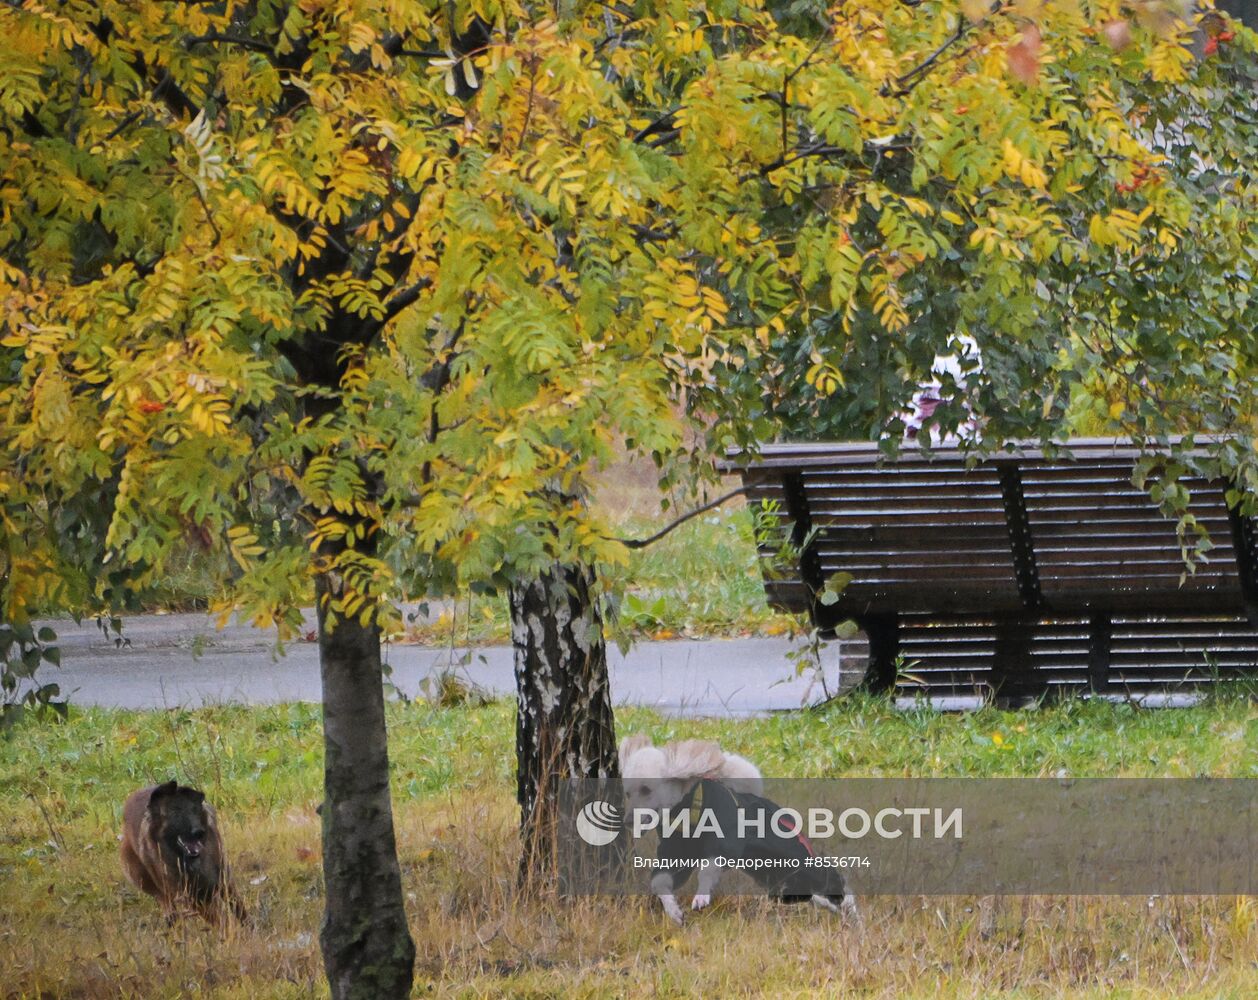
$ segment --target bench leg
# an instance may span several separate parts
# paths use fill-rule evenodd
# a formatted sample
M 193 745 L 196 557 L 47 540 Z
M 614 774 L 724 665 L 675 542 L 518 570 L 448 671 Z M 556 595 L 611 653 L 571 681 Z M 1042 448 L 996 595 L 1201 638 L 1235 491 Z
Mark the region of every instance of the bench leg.
M 991 676 L 994 698 L 998 704 L 1007 705 L 1014 704 L 1027 698 L 1039 698 L 1048 691 L 1047 683 L 1035 674 L 1030 653 L 1034 636 L 1035 622 L 1031 620 L 1019 619 L 1000 623 L 996 630 Z
M 1094 693 L 1105 693 L 1109 688 L 1110 661 L 1112 628 L 1110 616 L 1098 614 L 1090 618 L 1089 635 L 1088 668 L 1089 690 Z
M 895 688 L 897 661 L 899 654 L 899 623 L 897 613 L 864 616 L 858 623 L 868 636 L 869 656 L 865 677 L 861 685 L 865 690 L 877 693 L 887 692 Z

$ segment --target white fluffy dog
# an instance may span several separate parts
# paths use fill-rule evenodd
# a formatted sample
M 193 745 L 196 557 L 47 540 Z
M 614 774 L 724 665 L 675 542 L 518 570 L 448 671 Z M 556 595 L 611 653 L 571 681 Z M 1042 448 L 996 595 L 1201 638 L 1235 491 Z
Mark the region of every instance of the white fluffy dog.
M 619 747 L 619 761 L 624 792 L 630 809 L 639 808 L 655 810 L 671 807 L 680 801 L 698 780 L 705 778 L 723 782 L 735 782 L 737 790 L 758 795 L 763 793 L 763 780 L 759 769 L 744 757 L 723 751 L 716 742 L 701 740 L 685 740 L 656 747 L 646 735 L 624 737 Z
M 644 809 L 656 812 L 679 804 L 701 778 L 734 783 L 738 790 L 759 795 L 763 789 L 763 780 L 759 769 L 744 757 L 724 752 L 717 743 L 703 740 L 686 740 L 655 747 L 648 736 L 638 735 L 624 738 L 618 748 L 623 790 L 629 810 Z M 656 876 L 651 885 L 670 919 L 681 925 L 684 916 L 672 890 L 671 878 Z M 700 877 L 699 890 L 693 898 L 692 909 L 699 910 L 709 905 L 720 873 L 719 867 L 705 871 Z
M 623 790 L 629 810 L 642 809 L 658 812 L 680 804 L 700 780 L 707 779 L 723 785 L 732 785 L 731 791 L 739 795 L 763 796 L 763 778 L 758 768 L 746 758 L 723 751 L 714 741 L 687 740 L 656 747 L 647 736 L 637 735 L 624 738 L 618 750 Z M 801 901 L 810 897 L 813 904 L 830 911 L 855 914 L 855 903 L 840 877 L 824 878 L 818 875 L 816 883 L 838 883 L 830 888 L 810 887 L 803 890 L 790 890 L 784 884 L 776 886 L 773 894 L 785 902 Z M 678 878 L 672 871 L 663 871 L 651 878 L 651 890 L 659 899 L 667 915 L 677 924 L 683 923 L 683 912 L 675 896 L 676 889 L 688 879 L 685 873 Z M 700 910 L 710 905 L 722 868 L 716 865 L 701 867 L 691 909 Z M 813 853 L 805 841 L 801 849 L 791 842 L 789 849 Z M 773 805 L 762 798 L 762 804 Z

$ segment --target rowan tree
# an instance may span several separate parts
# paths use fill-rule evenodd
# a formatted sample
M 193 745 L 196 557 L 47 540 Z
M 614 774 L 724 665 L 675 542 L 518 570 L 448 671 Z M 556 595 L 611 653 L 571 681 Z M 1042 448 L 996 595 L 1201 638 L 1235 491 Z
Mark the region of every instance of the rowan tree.
M 768 8 L 757 0 L 640 4 L 306 0 L 299 2 L 32 2 L 0 5 L 0 271 L 5 530 L 10 546 L 2 617 L 20 623 L 34 606 L 82 609 L 135 597 L 190 543 L 230 552 L 236 568 L 217 606 L 291 633 L 311 586 L 317 598 L 326 749 L 323 853 L 327 899 L 321 942 L 333 996 L 405 996 L 413 967 L 392 827 L 380 662 L 380 635 L 396 627 L 398 599 L 470 585 L 509 589 L 517 650 L 519 786 L 528 863 L 547 860 L 552 780 L 614 773 L 615 753 L 595 568 L 625 554 L 585 499 L 590 472 L 621 447 L 657 458 L 667 478 L 737 437 L 764 430 L 747 377 L 782 379 L 805 356 L 804 383 L 864 407 L 885 379 L 876 366 L 852 369 L 848 353 L 874 349 L 919 363 L 971 326 L 1019 345 L 1006 353 L 1021 386 L 1056 363 L 1066 339 L 1051 333 L 1022 336 L 1037 289 L 1029 262 L 1085 271 L 1103 247 L 1176 246 L 1187 224 L 1175 184 L 1145 185 L 1129 207 L 1098 202 L 1096 184 L 1158 167 L 1132 88 L 1149 80 L 1190 88 L 1201 71 L 1184 46 L 1191 29 L 1171 4 L 881 2 Z M 736 413 L 696 457 L 687 446 L 679 405 L 693 422 Z M 1225 42 L 1251 53 L 1251 35 Z
M 4 164 L 0 223 L 4 292 L 6 533 L 29 549 L 7 566 L 5 619 L 22 622 L 32 606 L 73 608 L 117 600 L 118 585 L 139 593 L 188 542 L 228 550 L 238 566 L 219 606 L 290 633 L 312 580 L 319 614 L 325 738 L 324 866 L 327 902 L 321 942 L 334 996 L 403 996 L 409 991 L 414 950 L 406 925 L 392 826 L 380 667 L 380 635 L 397 624 L 395 598 L 465 581 L 515 588 L 521 654 L 521 797 L 527 821 L 534 815 L 543 764 L 556 773 L 607 774 L 616 764 L 601 633 L 583 568 L 620 552 L 586 518 L 582 477 L 620 438 L 645 451 L 676 449 L 681 437 L 670 407 L 670 367 L 697 351 L 724 316 L 721 296 L 704 289 L 677 241 L 652 239 L 659 212 L 678 199 L 678 176 L 635 125 L 635 105 L 619 74 L 642 78 L 646 102 L 665 100 L 684 82 L 691 33 L 670 17 L 651 29 L 669 49 L 620 46 L 603 7 L 584 6 L 560 22 L 522 5 L 151 3 L 0 6 L 0 124 Z M 82 553 L 27 536 L 89 508 L 100 513 Z
M 837 22 L 833 33 L 816 21 L 817 51 L 791 71 L 790 100 L 782 103 L 782 136 L 808 135 L 813 145 L 793 148 L 785 139 L 762 179 L 775 274 L 785 286 L 782 313 L 718 372 L 709 401 L 733 415 L 754 414 L 741 443 L 769 434 L 825 438 L 881 438 L 890 451 L 899 445 L 906 407 L 939 355 L 957 354 L 967 377 L 959 383 L 946 374 L 935 422 L 942 433 L 971 418 L 983 422 L 982 445 L 1075 432 L 1127 435 L 1166 451 L 1172 434 L 1215 435 L 1214 470 L 1254 484 L 1254 338 L 1255 191 L 1250 167 L 1258 140 L 1253 94 L 1258 76 L 1253 32 L 1213 11 L 1166 4 L 961 4 L 963 15 L 938 21 L 929 69 L 864 73 L 854 69 L 870 58 L 870 38 L 906 28 L 913 15 L 886 16 L 868 9 Z M 878 147 L 843 148 L 854 128 L 852 88 L 879 95 Z

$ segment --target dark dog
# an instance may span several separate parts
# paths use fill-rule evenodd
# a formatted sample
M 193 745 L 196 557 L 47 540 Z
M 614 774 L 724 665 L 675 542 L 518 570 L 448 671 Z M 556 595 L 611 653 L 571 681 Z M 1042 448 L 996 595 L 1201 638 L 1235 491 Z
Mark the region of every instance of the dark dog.
M 173 921 L 184 904 L 189 906 L 210 922 L 221 922 L 229 912 L 242 922 L 247 915 L 230 881 L 215 812 L 202 792 L 170 782 L 132 792 L 124 805 L 121 859 L 125 875 L 139 889 L 160 901 L 169 923 Z

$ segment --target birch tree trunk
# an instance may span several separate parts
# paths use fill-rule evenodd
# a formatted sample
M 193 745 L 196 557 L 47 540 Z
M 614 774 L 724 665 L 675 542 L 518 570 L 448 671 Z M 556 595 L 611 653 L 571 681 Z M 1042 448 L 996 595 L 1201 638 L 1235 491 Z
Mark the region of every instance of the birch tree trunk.
M 557 563 L 535 578 L 515 583 L 509 590 L 517 692 L 516 737 L 522 854 L 520 870 L 521 882 L 533 883 L 551 878 L 556 869 L 556 811 L 559 782 L 572 777 L 615 778 L 618 767 L 602 617 L 592 592 L 595 575 L 590 567 Z

